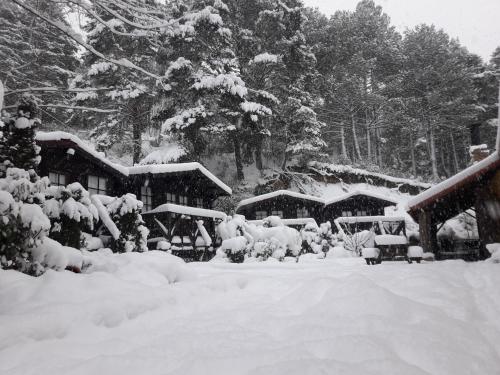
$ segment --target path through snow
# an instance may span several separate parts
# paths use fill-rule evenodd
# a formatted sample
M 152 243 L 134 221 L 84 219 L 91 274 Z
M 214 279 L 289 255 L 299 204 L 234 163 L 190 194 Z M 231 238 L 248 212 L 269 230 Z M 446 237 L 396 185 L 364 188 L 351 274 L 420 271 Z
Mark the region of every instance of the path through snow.
M 186 375 L 209 374 L 298 374 L 406 374 L 500 374 L 500 265 L 484 262 L 469 264 L 459 261 L 420 264 L 388 263 L 369 268 L 361 259 L 317 260 L 297 264 L 268 262 L 247 264 L 197 263 L 186 265 L 163 253 L 153 252 L 147 254 L 93 255 L 95 266 L 90 274 L 78 274 L 50 272 L 36 279 L 11 271 L 0 271 L 0 374 L 108 374 L 172 374 Z

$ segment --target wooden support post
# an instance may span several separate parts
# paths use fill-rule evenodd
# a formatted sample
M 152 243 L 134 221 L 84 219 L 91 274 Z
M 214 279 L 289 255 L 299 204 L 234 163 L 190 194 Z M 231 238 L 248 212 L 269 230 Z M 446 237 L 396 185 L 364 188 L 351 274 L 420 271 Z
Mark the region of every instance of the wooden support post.
M 432 216 L 432 210 L 421 210 L 420 214 L 419 225 L 420 238 L 420 242 L 425 252 L 433 252 L 437 257 L 439 251 L 437 237 L 437 226 L 435 221 Z
M 489 252 L 486 250 L 485 245 L 492 243 L 500 243 L 500 172 L 499 170 L 489 183 L 482 186 L 476 190 L 476 198 L 475 207 L 478 230 L 479 237 L 481 241 L 481 248 L 480 255 L 483 259 L 490 256 Z

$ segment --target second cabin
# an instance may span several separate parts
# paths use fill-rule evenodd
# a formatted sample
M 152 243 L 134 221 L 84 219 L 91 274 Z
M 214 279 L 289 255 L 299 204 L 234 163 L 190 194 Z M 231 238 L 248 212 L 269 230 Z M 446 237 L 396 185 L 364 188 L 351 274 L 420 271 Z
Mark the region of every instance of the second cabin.
M 242 200 L 236 208 L 236 214 L 244 215 L 247 220 L 261 220 L 269 216 L 277 216 L 283 219 L 313 218 L 319 223 L 322 215 L 322 211 L 325 203 L 323 199 L 308 195 L 286 190 L 280 190 L 265 194 Z
M 235 213 L 243 215 L 249 220 L 261 220 L 269 216 L 278 216 L 283 219 L 295 219 L 312 218 L 318 223 L 329 221 L 331 222 L 338 217 L 365 216 L 383 216 L 385 212 L 386 207 L 396 206 L 398 202 L 390 198 L 367 191 L 358 190 L 350 193 L 341 195 L 333 199 L 327 200 L 309 195 L 302 194 L 286 190 L 281 190 L 261 195 L 240 201 Z
M 366 191 L 354 191 L 326 201 L 323 211 L 323 221 L 329 221 L 333 222 L 334 219 L 341 217 L 345 217 L 360 216 L 364 217 L 369 216 L 384 216 L 386 206 L 387 207 L 396 206 L 398 202 L 386 196 Z

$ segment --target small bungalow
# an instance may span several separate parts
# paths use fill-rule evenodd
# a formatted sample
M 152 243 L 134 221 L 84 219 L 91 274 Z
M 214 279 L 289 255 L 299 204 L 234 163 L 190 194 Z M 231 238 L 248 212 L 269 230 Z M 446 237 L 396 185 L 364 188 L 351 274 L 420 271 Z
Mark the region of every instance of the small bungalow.
M 53 185 L 66 185 L 77 181 L 88 190 L 91 195 L 99 195 L 118 196 L 128 193 L 134 193 L 143 203 L 143 213 L 151 213 L 148 224 L 150 231 L 155 224 L 154 215 L 160 213 L 153 210 L 161 205 L 197 208 L 204 210 L 204 217 L 219 218 L 220 215 L 210 209 L 218 197 L 232 194 L 231 189 L 198 162 L 148 165 L 139 165 L 128 167 L 112 162 L 76 136 L 65 132 L 38 132 L 36 138 L 37 143 L 41 148 L 41 161 L 38 172 L 42 176 L 48 176 Z M 214 225 L 209 225 L 211 236 L 215 238 Z M 192 235 L 191 230 L 186 230 L 186 236 Z M 197 227 L 195 222 L 191 221 L 192 226 Z
M 479 243 L 454 243 L 449 250 L 456 253 L 461 257 L 465 257 L 472 252 L 477 252 L 477 257 L 484 258 L 488 256 L 485 246 L 490 243 L 500 243 L 500 158 L 497 150 L 494 153 L 459 173 L 416 196 L 408 202 L 408 213 L 419 223 L 420 241 L 425 251 L 435 253 L 438 258 L 450 257 L 446 250 L 442 248 L 438 242 L 437 234 L 441 226 L 448 220 L 466 211 L 476 219 L 479 237 Z
M 323 213 L 323 221 L 329 221 L 333 222 L 336 218 L 342 217 L 363 216 L 383 216 L 386 207 L 395 206 L 399 203 L 398 202 L 388 197 L 368 191 L 361 191 L 357 190 L 326 201 Z
M 270 216 L 277 216 L 283 219 L 312 218 L 320 223 L 324 204 L 324 200 L 320 198 L 291 191 L 285 190 L 280 190 L 269 193 L 242 200 L 236 208 L 236 213 L 243 215 L 249 220 L 260 220 Z

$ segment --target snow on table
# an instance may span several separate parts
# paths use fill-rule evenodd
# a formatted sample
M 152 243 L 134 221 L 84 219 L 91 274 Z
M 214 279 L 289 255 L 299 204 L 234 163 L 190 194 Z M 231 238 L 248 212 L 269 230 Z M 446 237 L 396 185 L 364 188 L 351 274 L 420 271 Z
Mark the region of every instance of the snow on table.
M 458 260 L 410 265 L 405 262 L 388 262 L 369 267 L 362 258 L 309 260 L 236 264 L 211 262 L 185 264 L 169 254 L 156 251 L 115 255 L 100 251 L 88 255 L 94 264 L 87 275 L 50 271 L 37 279 L 12 271 L 0 270 L 0 374 L 23 374 L 80 375 L 89 374 L 146 374 L 150 375 L 253 374 L 342 374 L 435 375 L 498 374 L 500 359 L 500 293 L 500 265 L 488 262 L 466 263 Z

